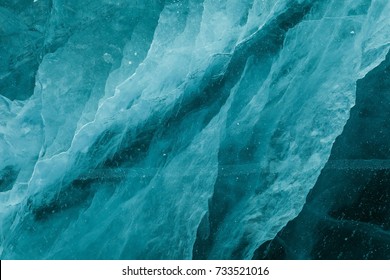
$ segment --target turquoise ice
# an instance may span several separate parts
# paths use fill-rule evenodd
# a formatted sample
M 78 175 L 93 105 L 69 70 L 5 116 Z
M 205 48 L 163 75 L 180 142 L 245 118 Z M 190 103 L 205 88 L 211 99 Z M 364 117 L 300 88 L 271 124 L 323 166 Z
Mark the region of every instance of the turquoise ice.
M 159 0 L 96 0 L 87 2 L 72 0 L 4 0 L 0 6 L 0 258 L 5 259 L 250 259 L 261 244 L 273 238 L 286 223 L 298 215 L 328 158 L 335 139 L 342 131 L 355 101 L 356 83 L 385 59 L 390 47 L 390 2 L 386 0 L 311 1 L 307 0 Z

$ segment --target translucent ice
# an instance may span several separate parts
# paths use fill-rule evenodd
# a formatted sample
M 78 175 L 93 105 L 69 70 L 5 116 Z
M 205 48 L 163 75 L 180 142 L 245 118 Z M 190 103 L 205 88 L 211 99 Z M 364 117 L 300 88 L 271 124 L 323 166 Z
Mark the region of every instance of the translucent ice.
M 344 127 L 355 98 L 356 82 L 384 60 L 390 46 L 390 2 L 361 0 L 338 1 L 212 0 L 154 1 L 97 0 L 84 4 L 74 0 L 7 2 L 0 7 L 1 48 L 7 50 L 0 62 L 0 171 L 0 190 L 0 258 L 77 259 L 130 259 L 251 258 L 257 247 L 275 236 L 280 229 L 301 211 L 307 194 L 315 183 L 330 154 L 333 143 Z M 29 41 L 36 37 L 34 46 L 21 47 L 20 42 Z

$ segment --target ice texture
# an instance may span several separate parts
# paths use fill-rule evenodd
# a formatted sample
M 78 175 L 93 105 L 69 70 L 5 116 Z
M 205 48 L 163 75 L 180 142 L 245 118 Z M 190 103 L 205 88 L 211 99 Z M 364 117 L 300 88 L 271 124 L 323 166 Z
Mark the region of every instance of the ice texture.
M 299 214 L 329 157 L 335 139 L 343 130 L 355 101 L 356 83 L 385 59 L 390 47 L 390 2 L 386 0 L 311 1 L 307 0 L 198 0 L 164 1 L 96 0 L 87 2 L 72 0 L 47 0 L 29 1 L 3 0 L 0 8 L 0 258 L 8 259 L 251 259 L 258 247 L 274 237 L 291 220 Z
M 260 259 L 386 259 L 390 259 L 390 244 L 389 240 L 390 220 L 390 210 L 389 206 L 390 192 L 390 145 L 389 141 L 390 129 L 389 123 L 390 115 L 390 52 L 384 61 L 357 83 L 356 104 L 351 111 L 350 118 L 344 128 L 343 132 L 334 143 L 330 157 L 315 185 L 308 196 L 304 208 L 296 218 L 288 223 L 272 240 L 261 245 L 253 257 Z

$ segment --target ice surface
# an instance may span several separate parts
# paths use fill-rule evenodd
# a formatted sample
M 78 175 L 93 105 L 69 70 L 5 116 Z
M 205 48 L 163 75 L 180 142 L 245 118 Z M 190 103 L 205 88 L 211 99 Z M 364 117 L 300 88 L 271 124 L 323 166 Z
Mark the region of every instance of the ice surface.
M 390 225 L 390 213 L 388 205 L 390 194 L 390 147 L 388 139 L 390 132 L 388 121 L 390 117 L 390 53 L 385 60 L 362 79 L 357 82 L 356 104 L 352 110 L 350 118 L 345 126 L 342 134 L 338 137 L 333 146 L 330 158 L 309 195 L 303 209 L 298 216 L 284 227 L 274 239 L 261 245 L 255 254 L 255 258 L 290 259 L 390 259 L 390 251 L 389 235 Z
M 18 1 L 8 0 L 0 8 L 0 156 L 0 202 L 0 255 L 2 259 L 96 259 L 175 259 L 208 258 L 216 259 L 251 258 L 258 247 L 275 236 L 281 228 L 298 215 L 328 158 L 335 139 L 342 131 L 355 100 L 356 82 L 384 60 L 390 46 L 390 1 L 340 1 L 211 0 L 155 1 L 95 0 L 82 5 L 80 1 L 62 0 Z

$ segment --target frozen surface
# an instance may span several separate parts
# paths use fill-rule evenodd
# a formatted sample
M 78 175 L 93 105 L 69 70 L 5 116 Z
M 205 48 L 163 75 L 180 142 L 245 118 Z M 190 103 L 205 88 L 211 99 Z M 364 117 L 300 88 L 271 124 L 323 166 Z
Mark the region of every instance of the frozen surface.
M 278 234 L 274 239 L 261 245 L 255 254 L 255 258 L 267 259 L 390 259 L 390 210 L 389 206 L 390 194 L 390 144 L 389 140 L 390 130 L 389 122 L 390 118 L 390 53 L 385 60 L 357 83 L 356 104 L 346 125 L 343 132 L 337 139 L 333 146 L 330 158 L 309 195 L 303 209 L 298 217 L 288 223 Z
M 300 213 L 308 193 L 316 182 L 330 155 L 333 143 L 343 130 L 355 101 L 356 83 L 385 59 L 390 47 L 390 2 L 386 0 L 305 1 L 247 0 L 203 0 L 162 1 L 97 0 L 93 1 L 49 0 L 27 1 L 3 0 L 0 5 L 0 258 L 5 259 L 187 259 L 196 258 L 225 259 L 251 259 L 258 247 L 274 237 L 286 224 Z

